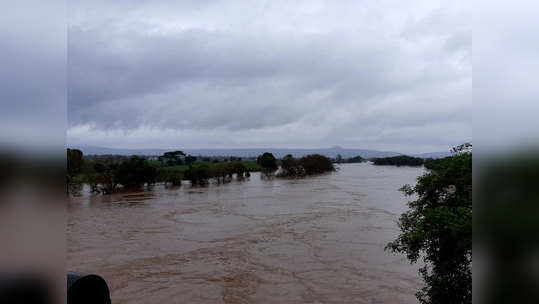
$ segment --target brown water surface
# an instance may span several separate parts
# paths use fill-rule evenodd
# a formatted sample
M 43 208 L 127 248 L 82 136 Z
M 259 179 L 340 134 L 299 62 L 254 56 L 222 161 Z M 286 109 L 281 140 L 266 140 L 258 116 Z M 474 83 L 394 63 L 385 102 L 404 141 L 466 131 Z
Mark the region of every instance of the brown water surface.
M 100 196 L 87 193 L 71 198 L 68 209 L 67 244 L 68 269 L 81 272 L 98 273 L 110 284 L 113 304 L 128 303 L 417 303 L 414 294 L 421 284 L 416 265 L 410 265 L 405 257 L 384 251 L 384 246 L 399 233 L 395 220 L 406 208 L 406 198 L 398 190 L 403 184 L 412 183 L 424 170 L 419 168 L 376 166 L 365 164 L 343 164 L 336 173 L 298 180 L 262 179 L 256 172 L 246 181 L 196 188 L 185 185 L 180 188 L 166 188 L 157 184 L 151 191 Z

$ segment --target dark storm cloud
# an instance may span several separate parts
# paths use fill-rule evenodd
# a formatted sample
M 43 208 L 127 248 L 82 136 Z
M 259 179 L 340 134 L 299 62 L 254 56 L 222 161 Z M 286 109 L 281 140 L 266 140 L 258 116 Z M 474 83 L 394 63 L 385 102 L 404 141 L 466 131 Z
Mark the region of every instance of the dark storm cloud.
M 267 3 L 259 7 L 249 7 L 233 2 L 213 1 L 204 5 L 172 5 L 167 9 L 162 1 L 133 8 L 118 2 L 114 4 L 77 2 L 71 5 L 72 19 L 68 32 L 69 106 L 69 140 L 82 144 L 85 136 L 91 144 L 107 144 L 116 137 L 118 145 L 147 145 L 148 130 L 153 130 L 152 136 L 163 136 L 158 145 L 201 146 L 193 137 L 219 138 L 213 144 L 230 145 L 239 135 L 244 138 L 237 145 L 257 145 L 263 137 L 267 144 L 321 146 L 333 144 L 388 146 L 406 130 L 431 128 L 422 138 L 424 147 L 443 147 L 471 137 L 471 74 L 470 59 L 471 39 L 465 8 L 417 3 L 417 9 L 378 19 L 373 17 L 390 7 L 345 2 L 341 5 L 323 1 L 298 2 L 277 8 Z M 311 135 L 279 131 L 289 128 L 314 130 Z M 139 133 L 129 142 L 115 130 L 132 135 Z M 413 148 L 399 143 L 398 148 L 407 150 Z M 437 139 L 446 137 L 442 146 Z M 359 8 L 356 15 L 349 12 Z

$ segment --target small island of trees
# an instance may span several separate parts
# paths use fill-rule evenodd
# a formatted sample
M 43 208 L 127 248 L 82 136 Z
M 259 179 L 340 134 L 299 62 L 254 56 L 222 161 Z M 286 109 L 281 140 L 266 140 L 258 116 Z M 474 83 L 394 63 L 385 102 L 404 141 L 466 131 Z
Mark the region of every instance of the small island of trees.
M 424 163 L 424 159 L 416 157 L 413 157 L 405 155 L 401 155 L 392 157 L 377 158 L 373 158 L 372 161 L 374 165 L 382 165 L 403 166 L 422 166 Z
M 281 172 L 277 175 L 280 177 L 300 177 L 329 172 L 335 171 L 335 168 L 331 159 L 319 154 L 314 154 L 305 156 L 298 159 L 294 158 L 292 155 L 288 154 L 282 159 L 281 164 Z

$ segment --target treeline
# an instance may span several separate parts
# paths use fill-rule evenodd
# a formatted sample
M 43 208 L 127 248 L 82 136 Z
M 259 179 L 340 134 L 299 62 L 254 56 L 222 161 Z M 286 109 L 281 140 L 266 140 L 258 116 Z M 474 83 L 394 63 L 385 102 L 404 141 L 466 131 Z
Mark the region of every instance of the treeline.
M 288 154 L 283 160 L 277 160 L 272 153 L 263 153 L 254 161 L 243 161 L 239 158 L 229 157 L 218 162 L 213 161 L 209 162 L 191 155 L 187 155 L 182 151 L 175 151 L 167 152 L 158 157 L 149 158 L 138 156 L 94 156 L 85 158 L 80 150 L 72 149 L 67 149 L 67 187 L 74 185 L 88 184 L 92 192 L 105 194 L 114 192 L 120 189 L 134 190 L 160 182 L 169 185 L 181 185 L 183 181 L 188 181 L 193 185 L 206 185 L 213 181 L 219 184 L 229 182 L 235 178 L 240 181 L 249 176 L 252 171 L 263 171 L 265 175 L 275 176 L 280 164 L 282 169 L 277 176 L 282 177 L 298 177 L 327 172 L 335 170 L 331 159 L 321 155 L 310 155 L 297 159 Z
M 374 165 L 382 165 L 403 166 L 421 166 L 423 165 L 425 160 L 421 158 L 408 156 L 406 155 L 402 155 L 398 156 L 391 157 L 377 158 L 373 158 L 372 161 Z
M 180 151 L 167 152 L 156 160 L 152 160 L 138 156 L 94 156 L 86 159 L 80 150 L 72 149 L 67 149 L 67 170 L 66 179 L 68 187 L 75 185 L 88 184 L 92 192 L 105 194 L 114 192 L 120 189 L 134 190 L 160 182 L 171 185 L 181 185 L 183 180 L 188 180 L 193 185 L 201 185 L 208 184 L 212 178 L 218 183 L 230 182 L 234 176 L 240 180 L 251 175 L 248 171 L 257 171 L 261 168 L 253 161 L 241 162 L 237 161 L 217 162 L 197 162 L 197 157 L 186 155 Z
M 360 163 L 365 161 L 367 160 L 360 156 L 359 155 L 354 157 L 348 158 L 342 158 L 342 156 L 338 154 L 335 160 L 336 163 Z
M 192 185 L 203 185 L 208 184 L 210 179 L 214 179 L 218 183 L 223 183 L 231 181 L 234 176 L 235 175 L 238 180 L 242 180 L 245 177 L 249 177 L 250 173 L 245 165 L 239 162 L 231 162 L 227 163 L 220 163 L 212 167 L 205 165 L 194 167 L 189 168 L 183 175 L 185 179 L 190 181 Z

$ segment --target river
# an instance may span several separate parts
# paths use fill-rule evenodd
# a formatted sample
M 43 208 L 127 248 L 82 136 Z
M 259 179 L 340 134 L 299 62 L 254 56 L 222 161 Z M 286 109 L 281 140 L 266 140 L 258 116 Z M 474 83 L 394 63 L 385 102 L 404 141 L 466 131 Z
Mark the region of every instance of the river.
M 180 188 L 167 188 L 158 184 L 150 191 L 104 195 L 92 195 L 83 191 L 82 195 L 70 198 L 67 216 L 67 266 L 69 270 L 101 274 L 111 287 L 112 304 L 129 303 L 417 303 L 414 294 L 421 285 L 416 265 L 411 265 L 405 257 L 384 250 L 384 246 L 398 234 L 397 219 L 407 208 L 407 199 L 398 189 L 404 184 L 412 184 L 425 170 L 421 168 L 379 166 L 363 163 L 341 165 L 336 173 L 294 180 L 282 179 L 264 179 L 256 172 L 247 180 L 195 188 L 185 185 Z

